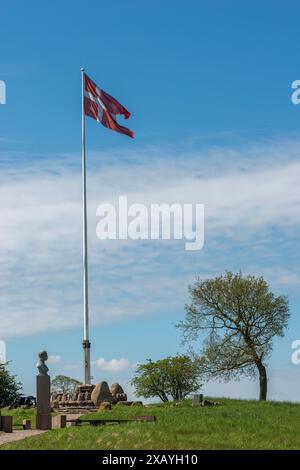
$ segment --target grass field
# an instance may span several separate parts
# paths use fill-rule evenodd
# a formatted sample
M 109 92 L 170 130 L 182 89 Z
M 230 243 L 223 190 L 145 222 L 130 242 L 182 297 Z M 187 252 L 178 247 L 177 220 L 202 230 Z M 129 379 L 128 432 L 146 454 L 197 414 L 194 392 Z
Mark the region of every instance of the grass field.
M 300 405 L 296 404 L 276 402 L 264 402 L 220 399 L 222 405 L 215 407 L 192 407 L 191 402 L 187 401 L 182 405 L 178 406 L 164 405 L 155 405 L 146 408 L 138 407 L 117 407 L 112 410 L 87 416 L 97 418 L 127 418 L 137 415 L 153 414 L 158 418 L 156 423 L 140 423 L 134 422 L 126 424 L 94 427 L 90 426 L 74 427 L 49 432 L 0 447 L 1 450 L 10 449 L 79 449 L 147 449 L 175 450 L 180 449 L 300 449 Z M 20 412 L 13 411 L 21 420 Z

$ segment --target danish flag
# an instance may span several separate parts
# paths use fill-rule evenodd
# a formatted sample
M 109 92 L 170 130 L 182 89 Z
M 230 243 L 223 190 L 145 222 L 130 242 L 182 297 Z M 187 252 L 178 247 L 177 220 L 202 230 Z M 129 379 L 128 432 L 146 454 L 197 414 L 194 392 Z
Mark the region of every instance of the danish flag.
M 115 99 L 103 90 L 97 87 L 97 86 L 84 72 L 84 114 L 96 120 L 104 126 L 117 132 L 128 135 L 132 138 L 134 137 L 134 133 L 129 129 L 117 123 L 116 118 L 117 115 L 123 115 L 127 120 L 130 116 L 130 112 Z

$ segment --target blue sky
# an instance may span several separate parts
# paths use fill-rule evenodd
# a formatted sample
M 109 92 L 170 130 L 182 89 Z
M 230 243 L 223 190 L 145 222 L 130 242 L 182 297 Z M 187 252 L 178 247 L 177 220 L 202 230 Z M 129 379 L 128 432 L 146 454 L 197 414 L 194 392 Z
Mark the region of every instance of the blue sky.
M 94 378 L 128 384 L 136 363 L 148 357 L 157 358 L 183 351 L 178 330 L 173 326 L 184 316 L 184 304 L 189 301 L 187 287 L 197 275 L 205 277 L 217 275 L 229 269 L 264 275 L 276 293 L 284 293 L 290 297 L 292 317 L 285 339 L 276 340 L 270 366 L 272 398 L 298 400 L 300 366 L 291 365 L 291 342 L 300 337 L 299 307 L 300 303 L 299 237 L 300 195 L 298 190 L 300 173 L 300 107 L 291 103 L 291 83 L 300 77 L 297 45 L 300 39 L 299 20 L 300 7 L 296 1 L 154 1 L 116 1 L 112 4 L 91 0 L 88 5 L 78 1 L 52 2 L 1 0 L 0 27 L 1 52 L 0 79 L 7 83 L 7 105 L 0 105 L 1 220 L 0 273 L 0 338 L 5 339 L 12 370 L 20 376 L 26 392 L 34 392 L 36 352 L 45 347 L 52 357 L 51 374 L 65 373 L 81 378 L 82 295 L 81 268 L 81 98 L 80 67 L 85 66 L 87 73 L 133 113 L 127 125 L 137 133 L 134 141 L 105 129 L 91 120 L 87 121 L 90 269 L 91 333 Z M 203 251 L 186 253 L 182 242 L 100 242 L 95 235 L 97 205 L 105 200 L 114 201 L 122 193 L 135 202 L 204 202 L 206 210 L 206 235 Z M 205 393 L 251 397 L 257 394 L 257 384 L 243 381 L 232 384 L 207 384 Z

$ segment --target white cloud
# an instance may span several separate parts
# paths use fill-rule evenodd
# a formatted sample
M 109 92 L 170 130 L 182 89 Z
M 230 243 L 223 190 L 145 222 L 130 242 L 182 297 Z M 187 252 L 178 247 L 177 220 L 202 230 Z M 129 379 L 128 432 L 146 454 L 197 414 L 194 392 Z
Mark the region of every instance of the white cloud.
M 89 152 L 88 171 L 90 296 L 91 324 L 121 321 L 137 316 L 176 310 L 186 302 L 187 287 L 196 273 L 205 276 L 213 275 L 227 268 L 263 273 L 280 287 L 298 289 L 300 276 L 297 238 L 300 224 L 300 196 L 298 183 L 300 179 L 300 141 L 267 143 L 240 149 L 215 148 L 205 152 L 188 152 L 174 150 L 146 149 L 125 156 L 120 152 L 114 151 L 109 155 Z M 81 178 L 79 166 L 74 164 L 81 158 L 60 155 L 58 160 L 20 158 L 10 155 L 2 160 L 3 167 L 0 174 L 0 292 L 1 310 L 0 314 L 1 336 L 25 335 L 82 326 L 81 196 Z M 201 252 L 192 254 L 184 251 L 184 242 L 178 241 L 135 242 L 129 241 L 99 241 L 96 237 L 96 209 L 100 202 L 115 202 L 120 194 L 128 195 L 129 202 L 200 202 L 204 202 L 206 215 L 205 244 Z
M 61 356 L 59 355 L 49 355 L 48 359 L 48 363 L 51 364 L 56 364 L 60 362 L 61 360 Z
M 105 360 L 104 358 L 100 358 L 92 362 L 92 366 L 96 367 L 98 369 L 110 372 L 122 372 L 130 368 L 131 366 L 129 360 L 124 358 L 118 359 Z

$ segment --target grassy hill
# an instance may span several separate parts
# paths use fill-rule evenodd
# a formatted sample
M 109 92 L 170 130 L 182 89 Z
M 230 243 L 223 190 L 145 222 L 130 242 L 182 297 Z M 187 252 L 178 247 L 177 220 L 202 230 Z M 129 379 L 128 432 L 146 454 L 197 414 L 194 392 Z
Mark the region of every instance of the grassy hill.
M 11 449 L 97 449 L 168 449 L 172 450 L 185 449 L 300 449 L 300 404 L 296 404 L 277 402 L 264 402 L 222 399 L 218 399 L 223 405 L 214 407 L 193 407 L 189 400 L 178 406 L 166 405 L 154 405 L 150 407 L 116 407 L 112 410 L 87 416 L 97 418 L 126 418 L 136 415 L 149 414 L 157 416 L 157 423 L 140 423 L 134 422 L 125 424 L 95 427 L 91 426 L 72 427 L 60 430 L 56 430 L 0 447 L 0 450 Z M 18 420 L 22 419 L 19 414 Z

